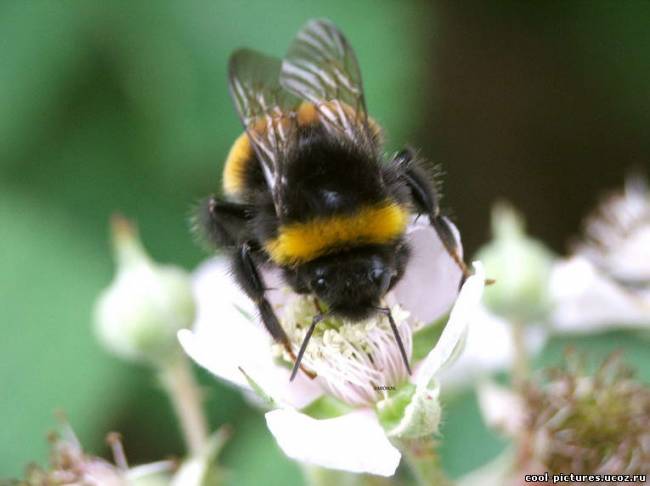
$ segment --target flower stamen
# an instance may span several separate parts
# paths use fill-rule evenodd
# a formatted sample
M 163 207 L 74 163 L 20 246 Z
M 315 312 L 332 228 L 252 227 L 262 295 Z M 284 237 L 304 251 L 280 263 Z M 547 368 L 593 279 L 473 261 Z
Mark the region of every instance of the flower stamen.
M 355 322 L 326 314 L 319 314 L 322 310 L 312 299 L 302 296 L 293 296 L 279 311 L 286 333 L 293 347 L 300 349 L 304 366 L 314 371 L 325 388 L 345 402 L 357 405 L 374 403 L 387 395 L 387 391 L 406 380 L 408 376 L 400 348 L 392 329 L 388 312 L 394 316 L 395 327 L 403 344 L 405 357 L 410 357 L 412 346 L 412 330 L 407 321 L 408 314 L 397 305 L 385 313 L 379 313 L 361 322 Z M 276 353 L 286 361 L 293 364 L 288 355 L 276 345 Z M 301 348 L 310 330 L 312 332 L 308 346 Z M 323 315 L 316 326 L 312 328 L 313 322 L 319 315 Z

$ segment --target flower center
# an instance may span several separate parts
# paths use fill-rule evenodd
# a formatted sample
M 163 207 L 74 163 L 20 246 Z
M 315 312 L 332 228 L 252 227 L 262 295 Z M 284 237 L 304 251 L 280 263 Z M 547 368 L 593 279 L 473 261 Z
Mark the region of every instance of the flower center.
M 371 404 L 386 397 L 388 391 L 396 389 L 408 376 L 388 318 L 382 314 L 377 314 L 365 320 L 356 322 L 338 317 L 327 316 L 316 327 L 305 352 L 302 362 L 303 366 L 317 374 L 318 379 L 327 390 L 347 403 L 355 405 Z M 279 311 L 280 319 L 295 352 L 299 349 L 314 318 L 319 312 L 313 297 L 292 295 Z M 412 346 L 412 331 L 408 321 L 408 313 L 396 305 L 390 310 L 407 353 L 410 357 Z M 293 360 L 279 344 L 274 348 L 277 355 L 293 366 Z

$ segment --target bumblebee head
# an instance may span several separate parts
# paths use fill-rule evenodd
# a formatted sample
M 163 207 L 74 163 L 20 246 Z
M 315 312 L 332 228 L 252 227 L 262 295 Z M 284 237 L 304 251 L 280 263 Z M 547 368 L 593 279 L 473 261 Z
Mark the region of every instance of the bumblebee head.
M 325 256 L 304 265 L 299 274 L 302 285 L 327 305 L 331 313 L 352 320 L 361 320 L 373 314 L 381 304 L 381 300 L 387 292 L 402 276 L 408 253 L 407 248 L 403 245 L 383 245 L 377 246 L 356 248 Z

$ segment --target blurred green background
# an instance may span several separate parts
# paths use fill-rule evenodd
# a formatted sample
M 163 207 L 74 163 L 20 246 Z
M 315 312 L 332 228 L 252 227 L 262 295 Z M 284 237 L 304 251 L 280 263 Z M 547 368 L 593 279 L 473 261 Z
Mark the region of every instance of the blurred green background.
M 244 45 L 282 56 L 295 31 L 309 18 L 327 16 L 341 27 L 357 51 L 364 77 L 369 110 L 387 129 L 389 151 L 411 142 L 445 169 L 445 202 L 463 232 L 468 255 L 488 238 L 489 208 L 497 198 L 507 198 L 524 211 L 531 231 L 560 253 L 601 191 L 620 185 L 628 168 L 648 167 L 650 150 L 650 2 L 556 2 L 542 6 L 519 2 L 476 3 L 318 0 L 273 2 L 263 1 L 4 1 L 0 3 L 0 320 L 2 327 L 0 374 L 0 477 L 19 476 L 26 462 L 46 460 L 46 432 L 54 425 L 53 410 L 64 410 L 89 451 L 105 454 L 104 435 L 111 430 L 122 431 L 128 456 L 134 464 L 182 453 L 183 447 L 165 396 L 148 371 L 127 365 L 106 355 L 94 340 L 90 323 L 93 299 L 112 277 L 107 228 L 108 215 L 117 210 L 138 221 L 145 244 L 155 259 L 194 268 L 204 257 L 188 233 L 187 215 L 195 200 L 219 188 L 221 162 L 240 128 L 226 90 L 226 64 L 230 51 Z M 238 393 L 199 373 L 207 393 L 211 424 L 233 423 L 236 431 L 223 456 L 235 485 L 258 484 L 262 473 L 268 484 L 301 484 L 300 470 L 279 453 L 259 414 L 244 405 Z M 455 476 L 495 455 L 502 443 L 482 428 L 472 394 L 448 402 L 442 459 Z M 621 345 L 647 380 L 650 374 L 644 345 L 619 333 L 588 339 L 554 340 L 540 362 L 556 363 L 567 340 L 600 356 Z

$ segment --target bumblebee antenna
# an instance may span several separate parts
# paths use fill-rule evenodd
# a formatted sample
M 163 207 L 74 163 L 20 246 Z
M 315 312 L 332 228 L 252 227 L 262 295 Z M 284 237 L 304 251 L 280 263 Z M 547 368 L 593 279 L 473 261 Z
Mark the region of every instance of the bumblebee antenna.
M 405 366 L 409 375 L 412 374 L 404 346 L 399 333 L 395 322 L 392 316 L 390 309 L 388 308 L 377 307 L 376 309 L 380 312 L 387 316 L 396 341 Z
M 316 315 L 315 315 L 302 343 L 299 351 L 290 377 L 290 381 L 293 381 L 296 375 L 305 352 L 309 341 L 312 335 L 317 324 L 323 320 L 326 316 L 326 314 L 321 313 Z

